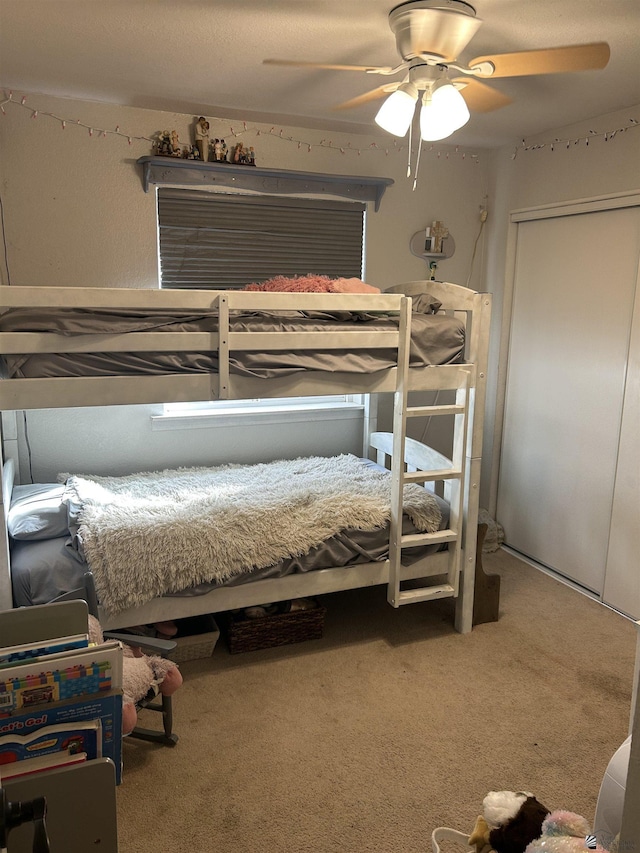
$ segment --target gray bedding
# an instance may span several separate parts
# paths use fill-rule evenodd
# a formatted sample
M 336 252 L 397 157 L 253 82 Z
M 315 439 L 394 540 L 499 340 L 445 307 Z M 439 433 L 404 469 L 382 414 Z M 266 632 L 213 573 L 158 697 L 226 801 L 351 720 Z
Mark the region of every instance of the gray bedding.
M 83 573 L 89 568 L 73 547 L 71 536 L 45 540 L 11 541 L 11 568 L 15 607 L 48 603 L 59 595 L 81 585 Z M 302 557 L 290 558 L 274 565 L 248 574 L 237 576 L 224 585 L 235 586 L 260 579 L 282 577 L 296 573 L 302 573 L 330 567 L 343 567 L 360 563 L 385 560 L 388 554 L 388 529 L 381 528 L 372 532 L 346 530 L 328 540 Z M 426 554 L 437 550 L 441 546 L 431 545 L 405 551 L 407 565 Z M 215 588 L 215 584 L 205 583 L 170 595 L 179 597 L 201 595 Z M 443 511 L 443 528 L 448 521 L 448 507 L 440 501 Z M 404 533 L 416 532 L 414 526 L 405 518 Z
M 211 352 L 137 353 L 90 353 L 10 355 L 4 357 L 5 375 L 10 378 L 70 376 L 153 375 L 185 372 L 214 373 L 218 371 L 217 354 Z M 160 331 L 217 331 L 217 315 L 213 312 L 170 316 L 130 311 L 116 313 L 112 311 L 12 309 L 0 316 L 0 331 L 56 332 L 64 335 Z M 230 370 L 237 374 L 266 378 L 288 375 L 305 370 L 369 373 L 395 366 L 397 356 L 393 350 L 317 350 L 311 351 L 234 352 L 230 358 Z M 458 318 L 436 312 L 440 304 L 426 293 L 413 300 L 410 363 L 412 367 L 456 363 L 462 361 L 464 344 L 464 325 Z M 389 330 L 398 326 L 398 317 L 364 312 L 237 312 L 230 318 L 231 331 L 343 331 L 350 328 L 362 331 Z

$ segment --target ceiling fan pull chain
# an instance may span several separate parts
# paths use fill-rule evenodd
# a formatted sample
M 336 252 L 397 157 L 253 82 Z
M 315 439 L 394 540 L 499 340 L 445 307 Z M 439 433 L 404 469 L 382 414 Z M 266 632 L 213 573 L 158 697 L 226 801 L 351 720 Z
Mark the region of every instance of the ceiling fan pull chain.
M 409 128 L 408 149 L 407 176 L 408 179 L 411 175 L 411 164 L 412 142 L 412 124 Z
M 422 140 L 420 136 L 419 138 L 416 165 L 414 180 L 412 188 L 412 191 L 415 191 L 417 185 L 419 165 L 420 161 L 420 157 L 422 148 Z

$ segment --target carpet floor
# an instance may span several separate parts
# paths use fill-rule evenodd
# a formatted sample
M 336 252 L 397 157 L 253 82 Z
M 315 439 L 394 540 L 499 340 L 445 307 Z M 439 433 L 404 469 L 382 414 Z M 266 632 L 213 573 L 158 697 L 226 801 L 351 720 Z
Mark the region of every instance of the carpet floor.
M 432 829 L 443 824 L 470 833 L 488 790 L 528 790 L 550 809 L 565 808 L 593 820 L 600 782 L 610 757 L 627 735 L 637 630 L 629 620 L 501 550 L 484 556 L 485 571 L 501 575 L 500 619 L 462 636 L 453 630 L 453 602 L 444 600 L 392 609 L 382 587 L 323 596 L 327 612 L 323 639 L 232 656 L 221 639 L 211 657 L 182 664 L 184 684 L 174 697 L 175 728 L 181 739 L 174 749 L 128 739 L 124 742 L 124 780 L 117 792 L 120 851 L 224 851 L 228 853 L 388 853 L 429 851 Z M 155 724 L 146 711 L 142 724 Z

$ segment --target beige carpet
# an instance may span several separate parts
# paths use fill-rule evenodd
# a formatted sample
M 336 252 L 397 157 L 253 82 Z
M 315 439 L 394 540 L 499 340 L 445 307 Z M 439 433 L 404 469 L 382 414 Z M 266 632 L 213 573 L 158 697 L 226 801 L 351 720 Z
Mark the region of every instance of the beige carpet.
M 549 808 L 567 808 L 593 820 L 600 781 L 610 757 L 627 735 L 636 635 L 633 623 L 500 550 L 484 557 L 485 569 L 502 575 L 501 620 L 480 626 L 464 637 L 453 630 L 451 602 L 444 601 L 390 608 L 382 588 L 329 595 L 322 599 L 328 610 L 324 639 L 281 648 L 231 656 L 221 640 L 211 658 L 183 664 L 184 685 L 175 696 L 175 726 L 181 741 L 172 749 L 129 739 L 124 743 L 124 780 L 118 791 L 120 853 L 144 851 L 251 853 L 381 853 L 430 851 L 430 831 L 441 824 L 470 832 L 488 790 L 530 790 Z

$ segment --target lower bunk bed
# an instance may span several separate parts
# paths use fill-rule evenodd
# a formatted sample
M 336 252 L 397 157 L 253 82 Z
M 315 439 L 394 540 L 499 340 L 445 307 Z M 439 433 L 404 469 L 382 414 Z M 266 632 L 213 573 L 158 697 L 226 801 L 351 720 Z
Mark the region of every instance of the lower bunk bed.
M 11 485 L 11 465 L 5 466 L 13 597 L 15 607 L 42 604 L 82 585 L 83 574 L 89 569 L 94 576 L 103 626 L 108 629 L 160 622 L 389 582 L 389 555 L 391 472 L 376 463 L 347 454 L 328 458 L 313 457 L 258 465 L 174 470 L 113 478 L 69 476 L 63 484 Z M 401 569 L 402 581 L 437 582 L 449 572 L 446 543 L 436 541 L 449 527 L 449 505 L 445 500 L 415 484 L 406 486 L 402 518 L 402 535 L 427 538 L 422 544 L 404 550 Z M 374 443 L 391 437 L 379 433 L 371 437 Z M 269 482 L 276 486 L 265 495 Z M 229 500 L 221 492 L 234 492 Z
M 175 544 L 168 562 L 175 564 L 182 549 L 188 568 L 196 571 L 157 582 L 163 570 L 156 562 L 145 580 L 135 574 L 109 577 L 114 554 L 129 553 L 129 569 L 149 564 L 140 554 L 167 550 L 163 537 L 126 528 L 109 543 L 110 556 L 106 557 L 104 536 L 89 527 L 89 515 L 105 515 L 95 493 L 108 491 L 105 505 L 119 505 L 119 484 L 76 474 L 62 484 L 41 484 L 43 501 L 51 500 L 57 521 L 34 536 L 19 527 L 20 506 L 39 499 L 33 484 L 15 483 L 12 460 L 19 461 L 17 442 L 6 441 L 3 480 L 4 549 L 0 556 L 0 599 L 3 607 L 39 603 L 75 585 L 88 566 L 95 577 L 104 629 L 123 628 L 381 584 L 388 585 L 388 599 L 393 606 L 438 598 L 455 598 L 457 630 L 471 630 L 490 297 L 456 285 L 430 281 L 398 286 L 390 294 L 342 295 L 140 291 L 75 288 L 0 288 L 0 347 L 6 368 L 0 383 L 0 408 L 5 411 L 36 408 L 344 393 L 393 394 L 392 432 L 377 432 L 375 414 L 367 415 L 362 460 L 351 458 L 345 480 L 383 481 L 387 501 L 382 515 L 364 521 L 355 511 L 324 536 L 297 541 L 281 554 L 279 540 L 266 547 L 260 538 L 251 540 L 251 520 L 242 529 L 239 518 L 258 520 L 263 487 L 253 486 L 253 506 L 242 515 L 226 507 L 233 531 L 248 542 L 242 567 L 235 555 L 221 572 L 233 539 L 195 542 L 191 525 L 178 523 L 183 548 Z M 406 435 L 408 418 L 449 415 L 453 426 L 451 459 Z M 413 504 L 418 498 L 431 504 L 433 516 L 427 526 Z M 435 392 L 435 403 L 410 405 L 410 393 Z M 72 306 L 75 313 L 70 327 L 52 312 Z M 344 457 L 313 461 L 335 470 Z M 183 323 L 185 302 L 190 315 L 198 314 L 196 327 Z M 241 475 L 249 485 L 261 466 L 252 466 Z M 427 325 L 447 329 L 445 340 L 424 329 Z M 356 510 L 363 499 L 352 492 L 346 502 Z M 450 403 L 437 404 L 441 390 L 452 396 Z M 178 324 L 166 317 L 181 304 Z M 108 331 L 111 313 L 119 317 L 112 333 Z M 85 318 L 98 312 L 99 326 Z M 85 494 L 70 496 L 79 484 Z

